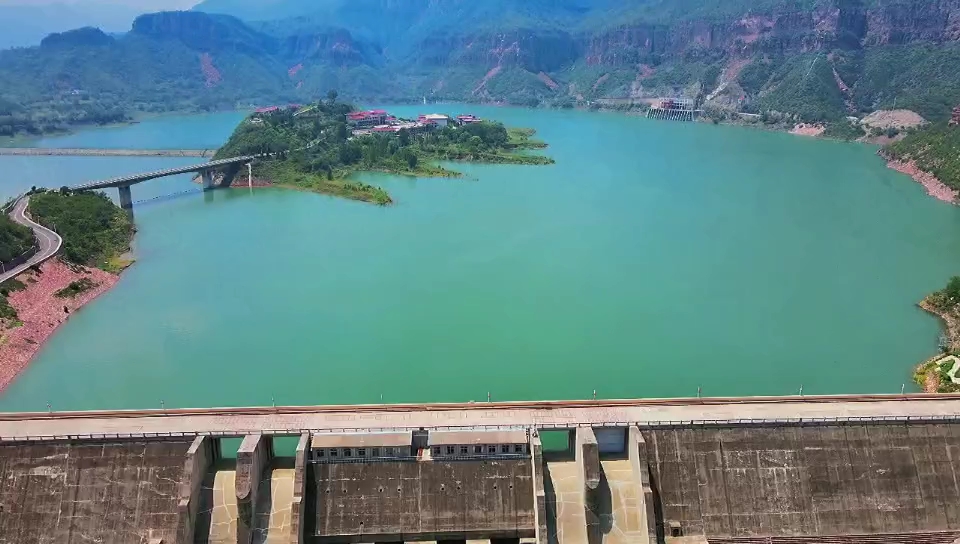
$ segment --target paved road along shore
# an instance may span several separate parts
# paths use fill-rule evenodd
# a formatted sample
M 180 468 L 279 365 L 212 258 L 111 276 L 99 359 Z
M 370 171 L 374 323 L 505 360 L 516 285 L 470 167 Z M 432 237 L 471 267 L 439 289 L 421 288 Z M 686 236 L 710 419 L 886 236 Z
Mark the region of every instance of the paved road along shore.
M 55 232 L 35 222 L 26 215 L 26 211 L 29 201 L 28 195 L 18 200 L 10 214 L 11 219 L 18 223 L 29 227 L 33 230 L 40 248 L 38 252 L 25 263 L 11 270 L 0 274 L 0 283 L 18 275 L 32 266 L 42 263 L 56 254 L 62 245 L 62 238 Z
M 83 148 L 0 148 L 0 155 L 17 156 L 92 156 L 115 157 L 199 157 L 204 158 L 213 156 L 216 150 L 168 149 L 164 150 L 156 149 L 105 149 Z
M 537 402 L 391 405 L 239 408 L 214 409 L 0 414 L 0 441 L 38 439 L 69 436 L 88 437 L 124 435 L 212 434 L 229 436 L 260 433 L 273 434 L 299 434 L 302 430 L 320 431 L 358 429 L 515 426 L 544 428 L 612 424 L 664 425 L 669 423 L 722 421 L 729 422 L 784 420 L 847 420 L 861 418 L 960 418 L 960 395 L 872 395 L 868 396 L 735 398 L 727 399 L 679 399 L 608 401 Z

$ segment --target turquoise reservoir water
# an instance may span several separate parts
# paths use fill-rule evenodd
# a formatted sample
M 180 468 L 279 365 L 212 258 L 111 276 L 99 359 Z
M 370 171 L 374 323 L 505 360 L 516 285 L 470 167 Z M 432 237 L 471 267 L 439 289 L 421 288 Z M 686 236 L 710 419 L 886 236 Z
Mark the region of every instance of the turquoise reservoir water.
M 927 197 L 920 186 L 885 167 L 872 148 L 741 128 L 653 121 L 620 115 L 470 106 L 471 113 L 538 130 L 558 164 L 545 167 L 455 165 L 468 175 L 462 180 L 412 179 L 381 175 L 361 176 L 390 190 L 397 204 L 387 208 L 281 189 L 237 189 L 151 200 L 137 207 L 136 265 L 126 272 L 116 288 L 74 316 L 44 348 L 31 366 L 0 398 L 3 410 L 112 408 L 236 405 L 380 402 L 485 400 L 566 398 L 662 396 L 723 395 L 810 393 L 899 392 L 914 363 L 932 353 L 940 330 L 935 319 L 916 309 L 915 302 L 960 271 L 960 210 Z M 89 131 L 37 145 L 136 147 L 212 147 L 226 138 L 241 115 L 158 118 L 135 126 Z M 185 163 L 194 159 L 1 158 L 3 196 L 35 184 L 50 186 Z M 197 189 L 187 178 L 170 178 L 134 187 L 135 200 Z M 407 116 L 420 108 L 391 108 Z M 430 107 L 457 114 L 465 108 Z

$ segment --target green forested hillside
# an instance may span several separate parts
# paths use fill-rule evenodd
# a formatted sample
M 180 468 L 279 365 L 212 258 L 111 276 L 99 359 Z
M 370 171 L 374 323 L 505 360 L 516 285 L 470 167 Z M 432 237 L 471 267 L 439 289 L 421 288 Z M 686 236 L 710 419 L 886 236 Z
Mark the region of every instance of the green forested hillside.
M 133 223 L 129 216 L 101 192 L 82 192 L 76 193 L 47 191 L 35 194 L 30 198 L 29 208 L 31 215 L 41 224 L 54 226 L 63 239 L 62 257 L 72 263 L 109 269 L 114 259 L 129 249 L 134 233 Z
M 152 14 L 139 17 L 130 33 L 117 38 L 87 30 L 50 37 L 39 47 L 0 52 L 0 135 L 54 130 L 75 124 L 111 122 L 144 111 L 197 110 L 310 101 L 334 88 L 349 98 L 369 102 L 415 101 L 421 99 L 585 106 L 603 98 L 637 102 L 664 96 L 687 96 L 724 111 L 778 112 L 798 121 L 828 121 L 891 107 L 914 109 L 929 120 L 943 120 L 960 98 L 960 44 L 950 21 L 960 20 L 960 3 L 922 0 L 490 0 L 334 0 L 302 1 L 206 0 L 195 11 Z
M 159 38 L 143 32 L 133 32 L 117 40 L 92 29 L 83 29 L 47 38 L 40 47 L 0 51 L 0 135 L 47 132 L 79 124 L 101 124 L 119 121 L 139 112 L 222 109 L 269 99 L 293 99 L 292 89 L 284 89 L 283 66 L 264 54 L 230 49 L 220 52 L 200 52 L 178 39 Z M 205 64 L 212 66 L 214 70 L 205 70 Z
M 218 150 L 215 158 L 260 154 L 269 154 L 254 165 L 254 175 L 277 184 L 383 205 L 393 202 L 386 190 L 352 180 L 349 175 L 357 171 L 380 171 L 429 177 L 457 177 L 457 173 L 435 165 L 439 160 L 521 164 L 551 164 L 553 160 L 540 155 L 516 153 L 521 149 L 541 149 L 547 145 L 531 139 L 534 130 L 509 130 L 500 123 L 483 121 L 463 126 L 450 125 L 412 131 L 408 128 L 395 133 L 353 134 L 345 122 L 344 115 L 355 109 L 354 105 L 338 102 L 333 97 L 314 104 L 300 116 L 293 107 L 265 113 L 256 113 L 240 124 L 226 144 Z
M 908 134 L 906 138 L 887 147 L 884 152 L 888 157 L 898 160 L 915 161 L 922 170 L 932 173 L 942 182 L 954 189 L 960 190 L 960 126 L 952 126 L 942 123 L 931 127 Z

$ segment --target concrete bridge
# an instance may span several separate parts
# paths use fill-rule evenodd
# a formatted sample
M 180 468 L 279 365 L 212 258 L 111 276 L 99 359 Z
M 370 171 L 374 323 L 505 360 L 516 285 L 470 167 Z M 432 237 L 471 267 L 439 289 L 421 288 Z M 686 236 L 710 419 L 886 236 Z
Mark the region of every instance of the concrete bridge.
M 285 543 L 463 542 L 561 544 L 747 543 L 784 544 L 828 543 L 950 544 L 960 537 L 960 395 L 799 397 L 292 407 L 0 414 L 0 544 L 79 543 L 189 544 L 194 542 Z M 235 456 L 221 438 L 242 437 Z
M 224 187 L 230 186 L 242 166 L 253 162 L 258 156 L 250 155 L 212 161 L 196 165 L 173 168 L 150 172 L 121 176 L 109 179 L 84 183 L 69 188 L 73 190 L 94 190 L 112 188 L 118 188 L 121 207 L 126 210 L 132 210 L 132 199 L 131 186 L 140 183 L 154 179 L 190 173 L 198 173 L 202 176 L 204 190 L 214 189 L 214 172 L 222 172 L 223 176 L 219 186 Z

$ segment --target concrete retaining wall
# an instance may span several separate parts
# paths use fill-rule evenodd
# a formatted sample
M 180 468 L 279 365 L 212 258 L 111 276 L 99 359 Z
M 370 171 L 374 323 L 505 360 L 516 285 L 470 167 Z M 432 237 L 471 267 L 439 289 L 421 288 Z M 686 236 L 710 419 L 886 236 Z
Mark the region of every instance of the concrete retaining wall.
M 648 450 L 651 479 L 663 517 L 658 521 L 668 537 L 674 529 L 684 534 L 714 537 L 865 534 L 952 530 L 960 529 L 960 485 L 955 475 L 960 473 L 960 424 L 940 423 L 830 424 L 770 427 L 686 427 L 642 431 Z
M 297 445 L 295 460 L 294 493 L 291 509 L 291 521 L 290 544 L 304 544 L 305 526 L 305 503 L 307 475 L 307 455 L 310 443 L 310 433 L 303 433 Z
M 133 439 L 98 442 L 91 441 L 0 445 L 0 544 L 85 544 L 91 542 L 106 544 L 130 544 L 162 539 L 166 543 L 174 543 L 178 526 L 178 488 L 184 468 L 184 457 L 191 443 L 182 439 L 165 441 Z
M 600 544 L 602 537 L 599 514 L 600 508 L 600 498 L 598 493 L 601 477 L 601 469 L 599 459 L 599 450 L 596 437 L 592 427 L 581 427 L 576 429 L 575 436 L 575 459 L 580 468 L 582 481 L 584 485 L 583 494 L 583 502 L 585 510 L 588 544 Z
M 317 501 L 309 541 L 317 543 L 352 542 L 363 543 L 459 539 L 528 538 L 535 536 L 533 470 L 529 458 L 490 461 L 392 461 L 361 463 L 316 463 L 311 468 L 312 478 L 309 491 Z
M 258 493 L 264 470 L 268 465 L 273 456 L 272 438 L 264 435 L 248 435 L 243 440 L 237 454 L 237 460 L 235 484 L 238 514 L 237 519 L 237 544 L 250 544 L 252 540 L 255 521 Z
M 200 507 L 200 496 L 203 480 L 213 464 L 219 457 L 219 442 L 215 439 L 208 437 L 202 436 L 195 439 L 187 451 L 179 488 L 179 500 L 177 510 L 177 544 L 193 544 L 194 540 L 198 512 Z
M 641 499 L 642 503 L 637 506 L 642 510 L 638 513 L 645 524 L 649 544 L 658 543 L 654 497 L 650 482 L 649 463 L 646 443 L 639 429 L 635 426 L 631 426 L 628 431 L 627 441 L 628 455 L 631 464 L 642 493 Z
M 529 447 L 531 455 L 531 462 L 533 473 L 534 509 L 534 518 L 537 544 L 549 544 L 549 535 L 547 525 L 546 498 L 544 483 L 544 471 L 545 469 L 542 452 L 542 444 L 539 435 L 535 432 L 531 432 Z

